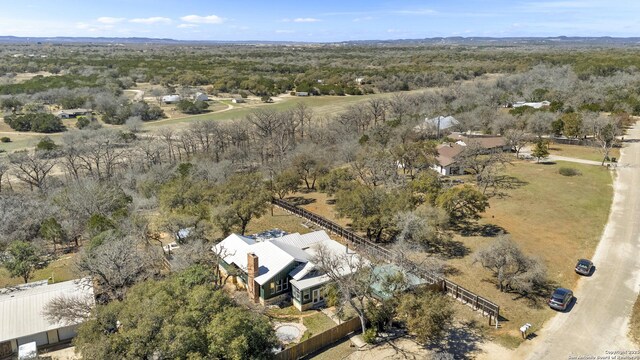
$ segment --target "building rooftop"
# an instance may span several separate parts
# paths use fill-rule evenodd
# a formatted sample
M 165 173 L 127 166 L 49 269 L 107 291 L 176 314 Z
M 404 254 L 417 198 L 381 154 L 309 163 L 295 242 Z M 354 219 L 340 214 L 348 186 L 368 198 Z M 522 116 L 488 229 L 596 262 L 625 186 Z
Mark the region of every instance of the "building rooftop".
M 42 313 L 48 303 L 55 298 L 62 296 L 70 297 L 75 296 L 85 297 L 94 301 L 94 293 L 92 283 L 89 278 L 85 278 L 52 284 L 48 284 L 46 280 L 0 289 L 0 343 L 6 341 L 43 332 L 60 328 L 69 324 L 52 323 L 45 319 Z

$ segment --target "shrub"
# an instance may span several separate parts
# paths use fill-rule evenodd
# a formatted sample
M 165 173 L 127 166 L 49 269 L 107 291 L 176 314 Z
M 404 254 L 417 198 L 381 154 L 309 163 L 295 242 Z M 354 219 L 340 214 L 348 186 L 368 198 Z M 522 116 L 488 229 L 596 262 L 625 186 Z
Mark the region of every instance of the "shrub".
M 369 344 L 373 344 L 375 341 L 377 333 L 376 329 L 372 328 L 368 328 L 370 329 L 365 330 L 363 334 L 362 335 L 363 340 L 367 343 Z
M 0 140 L 0 142 L 5 143 L 11 142 L 11 139 L 8 137 L 1 137 Z
M 580 171 L 576 169 L 568 167 L 560 167 L 558 171 L 561 175 L 566 176 L 572 176 L 581 175 Z

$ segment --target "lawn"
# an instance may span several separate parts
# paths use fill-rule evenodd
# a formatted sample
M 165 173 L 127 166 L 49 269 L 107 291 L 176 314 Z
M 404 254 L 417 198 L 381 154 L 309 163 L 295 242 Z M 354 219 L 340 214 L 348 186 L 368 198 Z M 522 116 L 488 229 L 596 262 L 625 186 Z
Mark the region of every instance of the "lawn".
M 318 311 L 316 314 L 309 316 L 303 317 L 303 323 L 307 330 L 301 339 L 301 342 L 311 337 L 321 333 L 332 328 L 336 326 L 336 323 L 323 313 Z
M 29 280 L 30 282 L 44 280 L 51 278 L 56 282 L 60 282 L 78 278 L 79 276 L 73 265 L 74 258 L 77 254 L 71 253 L 62 255 L 56 260 L 49 263 L 47 267 L 35 271 L 32 279 Z M 22 284 L 23 282 L 22 278 L 11 278 L 6 268 L 0 267 L 0 288 L 13 285 Z
M 602 161 L 603 157 L 601 153 L 598 148 L 594 147 L 573 145 L 559 144 L 550 144 L 549 147 L 550 154 L 555 155 L 575 158 L 587 160 L 598 161 Z M 613 148 L 610 152 L 610 157 L 614 157 L 619 160 L 620 154 L 620 148 Z
M 311 232 L 313 230 L 301 225 L 306 221 L 301 218 L 290 214 L 280 208 L 273 206 L 273 217 L 269 210 L 265 215 L 258 219 L 252 219 L 248 226 L 246 233 L 251 234 L 257 233 L 266 230 L 277 228 L 281 229 L 289 233 L 293 233 L 298 232 L 302 234 Z
M 606 223 L 612 199 L 612 177 L 610 172 L 604 167 L 560 162 L 551 165 L 518 163 L 507 169 L 507 174 L 527 183 L 523 186 L 508 191 L 508 196 L 501 198 L 497 197 L 490 199 L 490 207 L 483 216 L 481 223 L 497 225 L 505 229 L 525 253 L 538 257 L 545 263 L 551 283 L 570 288 L 574 287 L 579 277 L 572 270 L 576 259 L 592 257 Z M 546 307 L 542 298 L 533 306 L 528 299 L 518 299 L 515 294 L 500 293 L 491 281 L 491 274 L 472 262 L 472 253 L 489 244 L 493 238 L 457 235 L 454 239 L 463 243 L 469 249 L 469 254 L 463 258 L 450 260 L 449 264 L 455 267 L 458 273 L 450 276 L 450 279 L 492 300 L 501 306 L 501 315 L 509 320 L 502 323 L 501 329 L 493 333 L 502 344 L 515 348 L 521 341 L 518 328 L 527 322 L 533 324 L 533 331 L 540 329 L 544 322 L 555 313 Z M 571 177 L 560 176 L 558 169 L 563 166 L 577 168 L 583 175 Z

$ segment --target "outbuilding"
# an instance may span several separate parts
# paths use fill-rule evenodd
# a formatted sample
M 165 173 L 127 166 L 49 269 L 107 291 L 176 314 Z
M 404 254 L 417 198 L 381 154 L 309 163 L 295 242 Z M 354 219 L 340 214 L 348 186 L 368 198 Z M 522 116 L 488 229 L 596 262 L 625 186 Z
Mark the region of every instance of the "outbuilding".
M 18 352 L 19 346 L 34 342 L 39 347 L 60 343 L 68 342 L 76 336 L 77 327 L 82 320 L 78 319 L 74 324 L 51 322 L 44 317 L 43 312 L 50 301 L 60 297 L 78 297 L 93 305 L 95 302 L 93 286 L 90 278 L 85 278 L 52 284 L 48 284 L 47 280 L 39 281 L 0 289 L 0 359 Z

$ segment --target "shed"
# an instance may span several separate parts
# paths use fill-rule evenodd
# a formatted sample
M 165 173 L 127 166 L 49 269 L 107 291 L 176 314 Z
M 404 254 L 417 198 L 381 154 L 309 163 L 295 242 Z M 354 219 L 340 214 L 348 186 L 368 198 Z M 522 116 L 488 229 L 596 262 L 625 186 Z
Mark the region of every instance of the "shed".
M 245 103 L 245 99 L 240 97 L 239 98 L 235 98 L 231 100 L 233 104 L 234 103 Z
M 54 344 L 67 341 L 76 336 L 76 328 L 81 319 L 72 324 L 50 322 L 41 314 L 51 300 L 61 296 L 70 297 L 80 297 L 94 304 L 95 300 L 93 286 L 90 278 L 85 278 L 52 284 L 48 284 L 47 280 L 34 282 L 0 289 L 0 358 L 9 355 L 18 351 L 19 346 L 33 342 L 38 346 Z

